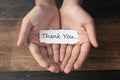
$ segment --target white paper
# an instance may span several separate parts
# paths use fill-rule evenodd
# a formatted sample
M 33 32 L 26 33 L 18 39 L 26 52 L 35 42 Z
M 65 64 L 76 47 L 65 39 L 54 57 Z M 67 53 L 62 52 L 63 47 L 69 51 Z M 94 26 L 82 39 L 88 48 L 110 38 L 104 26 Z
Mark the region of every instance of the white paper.
M 41 30 L 40 33 L 39 37 L 40 35 L 40 42 L 44 43 L 57 44 L 73 44 L 78 43 L 78 35 L 76 31 L 72 30 Z

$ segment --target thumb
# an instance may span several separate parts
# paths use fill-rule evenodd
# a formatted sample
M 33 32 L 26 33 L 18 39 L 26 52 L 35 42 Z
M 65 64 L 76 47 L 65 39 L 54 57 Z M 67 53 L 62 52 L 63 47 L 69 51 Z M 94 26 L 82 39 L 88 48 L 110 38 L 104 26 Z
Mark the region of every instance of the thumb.
M 30 20 L 26 19 L 23 19 L 22 25 L 20 30 L 18 39 L 17 44 L 18 48 L 19 47 L 23 46 L 26 42 L 28 38 L 30 31 L 32 27 Z
M 89 39 L 91 43 L 94 47 L 98 47 L 99 46 L 96 38 L 95 25 L 93 20 L 91 20 L 91 21 L 87 23 L 85 27 L 87 31 Z

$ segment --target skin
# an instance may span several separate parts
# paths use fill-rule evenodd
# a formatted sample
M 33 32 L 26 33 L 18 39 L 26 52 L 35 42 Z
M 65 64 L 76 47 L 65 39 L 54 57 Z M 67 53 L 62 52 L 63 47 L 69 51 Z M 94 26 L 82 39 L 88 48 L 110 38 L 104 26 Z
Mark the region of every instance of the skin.
M 27 42 L 32 55 L 33 55 L 33 56 L 39 64 L 42 67 L 52 72 L 56 72 L 55 73 L 59 72 L 59 68 L 57 64 L 55 64 L 59 62 L 59 45 L 55 44 L 44 44 L 40 43 L 39 38 L 39 31 L 42 30 L 56 29 L 60 29 L 60 26 L 59 15 L 57 7 L 56 8 L 54 0 L 36 0 L 36 6 L 23 18 L 22 25 L 20 31 L 18 40 L 17 45 L 19 47 L 23 46 L 26 42 Z
M 64 44 L 60 46 L 60 55 L 61 67 L 60 65 L 61 71 L 63 71 L 66 73 L 72 72 L 70 71 L 74 69 L 77 70 L 81 67 L 81 66 L 85 60 L 89 52 L 91 44 L 90 46 L 90 42 L 94 47 L 98 47 L 98 44 L 96 38 L 95 30 L 94 26 L 94 22 L 92 18 L 83 8 L 78 5 L 79 0 L 64 0 L 64 2 L 60 10 L 61 24 L 61 29 L 76 30 L 78 32 L 79 38 L 79 42 L 78 44 L 70 45 L 69 44 L 67 45 Z
M 94 22 L 92 18 L 83 8 L 78 5 L 79 1 L 82 2 L 81 0 L 64 0 L 63 4 L 59 11 L 59 12 L 55 5 L 55 1 L 53 0 L 36 0 L 36 6 L 24 17 L 18 39 L 17 46 L 20 47 L 24 45 L 27 42 L 32 55 L 34 55 L 33 56 L 39 64 L 42 67 L 52 72 L 58 73 L 59 72 L 59 68 L 66 73 L 72 72 L 70 71 L 74 69 L 78 70 L 81 66 L 86 58 L 89 52 L 91 44 L 95 47 L 98 47 L 98 43 L 97 43 L 95 31 L 94 26 Z M 48 30 L 50 29 L 61 29 L 76 30 L 78 33 L 79 37 L 79 41 L 78 43 L 73 45 L 65 44 L 59 46 L 58 44 L 44 44 L 39 42 L 39 31 L 42 30 Z M 61 21 L 61 25 L 60 27 L 60 23 Z M 58 17 L 60 16 L 60 18 Z M 60 15 L 59 14 L 60 12 Z

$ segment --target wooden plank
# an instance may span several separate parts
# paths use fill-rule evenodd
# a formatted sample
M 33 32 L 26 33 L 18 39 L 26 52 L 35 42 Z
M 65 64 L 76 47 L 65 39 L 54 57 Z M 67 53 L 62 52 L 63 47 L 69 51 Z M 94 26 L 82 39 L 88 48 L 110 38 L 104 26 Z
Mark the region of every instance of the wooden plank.
M 60 73 L 56 74 L 48 72 L 0 72 L 0 79 L 3 80 L 119 80 L 120 78 L 120 71 L 75 71 L 69 74 L 67 74 L 65 75 L 64 73 Z
M 27 47 L 27 45 L 21 48 L 17 48 L 16 45 L 17 40 L 22 18 L 33 6 L 33 4 L 32 0 L 28 1 L 30 0 L 13 0 L 8 2 L 10 3 L 5 3 L 8 1 L 6 0 L 0 0 L 0 22 L 0 71 L 40 71 L 44 71 L 44 69 L 39 66 L 35 60 L 34 60 Z M 97 49 L 92 48 L 92 49 L 87 59 L 83 65 L 84 66 L 80 69 L 83 70 L 120 70 L 120 31 L 120 16 L 119 14 L 118 16 L 119 10 L 115 9 L 117 13 L 114 13 L 114 15 L 106 15 L 109 13 L 100 13 L 96 11 L 98 9 L 95 9 L 96 12 L 95 13 L 93 9 L 93 12 L 100 16 L 95 16 L 96 27 L 98 36 L 99 44 L 100 42 L 100 47 Z M 5 8 L 9 5 L 9 6 L 12 5 L 9 9 Z M 23 8 L 23 6 L 25 7 L 23 11 L 21 9 Z M 10 11 L 15 11 L 11 13 L 10 12 Z M 19 4 L 17 3 L 23 3 L 21 4 L 17 5 Z M 18 4 L 16 5 L 12 6 L 14 5 L 12 4 Z M 91 7 L 90 10 L 92 11 Z M 18 13 L 19 8 L 20 10 Z M 113 10 L 114 8 L 111 10 Z M 94 14 L 93 15 L 94 17 Z M 107 20 L 106 18 L 107 17 Z
M 119 50 L 120 46 L 120 30 L 120 21 L 99 20 L 97 22 L 96 20 L 96 25 L 97 31 L 99 38 L 100 47 L 97 49 L 92 48 L 92 51 L 91 51 L 89 56 L 82 68 L 82 70 L 115 70 L 120 69 L 120 48 Z M 18 34 L 20 26 L 19 22 L 15 24 L 17 25 L 12 25 L 10 26 L 5 24 L 6 22 L 0 26 L 0 71 L 34 71 L 43 70 L 36 62 L 31 55 L 26 44 L 25 46 L 21 48 L 17 48 L 16 46 L 16 42 L 18 37 Z M 8 23 L 11 24 L 12 24 L 12 22 Z

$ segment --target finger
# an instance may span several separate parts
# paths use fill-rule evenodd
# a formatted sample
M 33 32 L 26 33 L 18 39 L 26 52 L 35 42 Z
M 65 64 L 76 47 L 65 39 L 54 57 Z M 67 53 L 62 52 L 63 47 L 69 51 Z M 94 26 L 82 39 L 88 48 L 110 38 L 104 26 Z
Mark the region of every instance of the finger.
M 96 38 L 95 25 L 93 20 L 90 21 L 92 22 L 87 23 L 85 27 L 87 31 L 89 39 L 91 43 L 94 47 L 98 47 L 98 43 Z
M 40 49 L 37 45 L 33 43 L 29 43 L 29 47 L 30 51 L 35 59 L 39 64 L 40 66 L 44 68 L 48 68 L 50 66 L 48 62 L 46 60 L 41 53 Z
M 41 47 L 41 51 L 43 55 L 47 61 L 50 65 L 47 69 L 48 70 L 52 72 L 56 72 L 55 73 L 59 72 L 59 70 L 57 66 L 58 65 L 53 64 L 53 62 L 49 57 L 49 55 L 46 48 L 45 47 Z
M 72 50 L 73 46 L 72 45 L 68 45 L 66 49 L 66 52 L 65 57 L 60 67 L 62 72 L 63 70 L 64 72 L 64 69 L 71 55 Z
M 80 51 L 80 45 L 75 45 L 73 48 L 71 56 L 64 70 L 65 73 L 68 73 L 73 69 L 75 61 L 76 61 L 79 55 Z
M 82 44 L 79 57 L 78 58 L 74 65 L 74 69 L 78 70 L 81 66 L 86 58 L 90 50 L 90 43 L 85 43 L 83 44 Z
M 29 36 L 27 41 L 28 43 L 32 43 L 39 44 L 40 43 L 39 38 L 39 32 L 37 31 L 31 30 L 29 34 Z
M 54 56 L 54 61 L 57 63 L 59 63 L 60 59 L 60 54 L 59 45 L 58 44 L 54 44 L 52 45 Z
M 24 45 L 28 38 L 29 33 L 32 27 L 32 26 L 30 21 L 26 19 L 27 20 L 24 19 L 22 23 L 22 25 L 20 31 L 18 40 L 17 45 L 19 47 L 23 45 Z
M 55 62 L 53 58 L 54 58 L 53 55 L 54 57 L 53 52 L 52 45 L 49 45 L 47 46 L 48 56 L 50 60 L 48 60 L 51 64 L 55 66 L 56 70 L 55 71 L 56 73 L 59 72 L 59 68 Z
M 61 44 L 60 47 L 60 61 L 62 62 L 65 56 L 65 54 L 67 46 L 66 44 Z
M 53 52 L 52 45 L 48 45 L 46 48 L 47 50 L 48 56 L 51 61 L 55 61 L 53 59 Z

